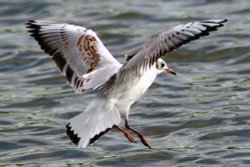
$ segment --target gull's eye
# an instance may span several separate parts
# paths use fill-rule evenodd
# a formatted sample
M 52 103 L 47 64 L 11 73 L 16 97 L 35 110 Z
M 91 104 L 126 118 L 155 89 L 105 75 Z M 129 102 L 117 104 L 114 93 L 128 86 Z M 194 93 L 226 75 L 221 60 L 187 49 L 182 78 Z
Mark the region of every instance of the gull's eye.
M 161 63 L 161 68 L 162 68 L 166 65 L 164 63 Z

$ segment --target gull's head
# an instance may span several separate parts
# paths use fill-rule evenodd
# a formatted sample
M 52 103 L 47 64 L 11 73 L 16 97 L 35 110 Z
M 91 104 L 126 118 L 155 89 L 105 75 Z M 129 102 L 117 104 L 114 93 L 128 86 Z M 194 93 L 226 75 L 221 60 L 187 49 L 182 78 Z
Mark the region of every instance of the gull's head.
M 163 59 L 159 58 L 156 63 L 157 74 L 158 73 L 159 74 L 163 72 L 167 73 L 168 74 L 176 75 L 176 74 L 172 69 L 167 66 L 167 64 Z

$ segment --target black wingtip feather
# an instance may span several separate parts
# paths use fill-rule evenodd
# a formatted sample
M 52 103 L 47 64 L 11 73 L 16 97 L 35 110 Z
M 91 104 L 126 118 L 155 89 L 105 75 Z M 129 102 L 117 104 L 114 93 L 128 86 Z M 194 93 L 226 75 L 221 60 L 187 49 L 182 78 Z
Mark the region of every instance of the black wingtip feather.
M 28 28 L 28 32 L 30 33 L 30 37 L 31 36 L 37 41 L 40 46 L 41 49 L 46 53 L 52 56 L 56 51 L 58 49 L 54 48 L 54 49 L 49 46 L 48 45 L 44 40 L 39 33 L 41 28 L 41 26 L 36 24 L 37 22 L 33 20 L 30 20 L 26 22 L 26 28 Z
M 70 66 L 68 66 L 65 72 L 65 75 L 68 82 L 71 83 L 73 75 L 74 75 L 74 71 L 72 70 Z
M 31 24 L 34 23 L 34 20 L 28 20 L 25 24 L 27 29 L 28 28 L 33 25 Z

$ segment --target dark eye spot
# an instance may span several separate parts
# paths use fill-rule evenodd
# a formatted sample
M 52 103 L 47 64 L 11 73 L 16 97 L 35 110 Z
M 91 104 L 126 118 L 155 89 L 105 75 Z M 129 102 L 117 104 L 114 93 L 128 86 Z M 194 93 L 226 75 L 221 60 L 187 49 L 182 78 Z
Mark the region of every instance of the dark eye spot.
M 161 63 L 161 68 L 162 68 L 166 65 L 164 63 Z

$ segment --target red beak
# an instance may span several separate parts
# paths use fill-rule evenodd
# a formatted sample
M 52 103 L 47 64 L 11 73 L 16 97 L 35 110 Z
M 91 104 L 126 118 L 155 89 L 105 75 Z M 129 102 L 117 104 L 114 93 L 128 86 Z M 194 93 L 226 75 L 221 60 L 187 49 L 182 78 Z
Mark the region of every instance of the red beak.
M 176 74 L 171 68 L 167 68 L 166 71 L 166 73 L 173 75 L 177 75 Z

